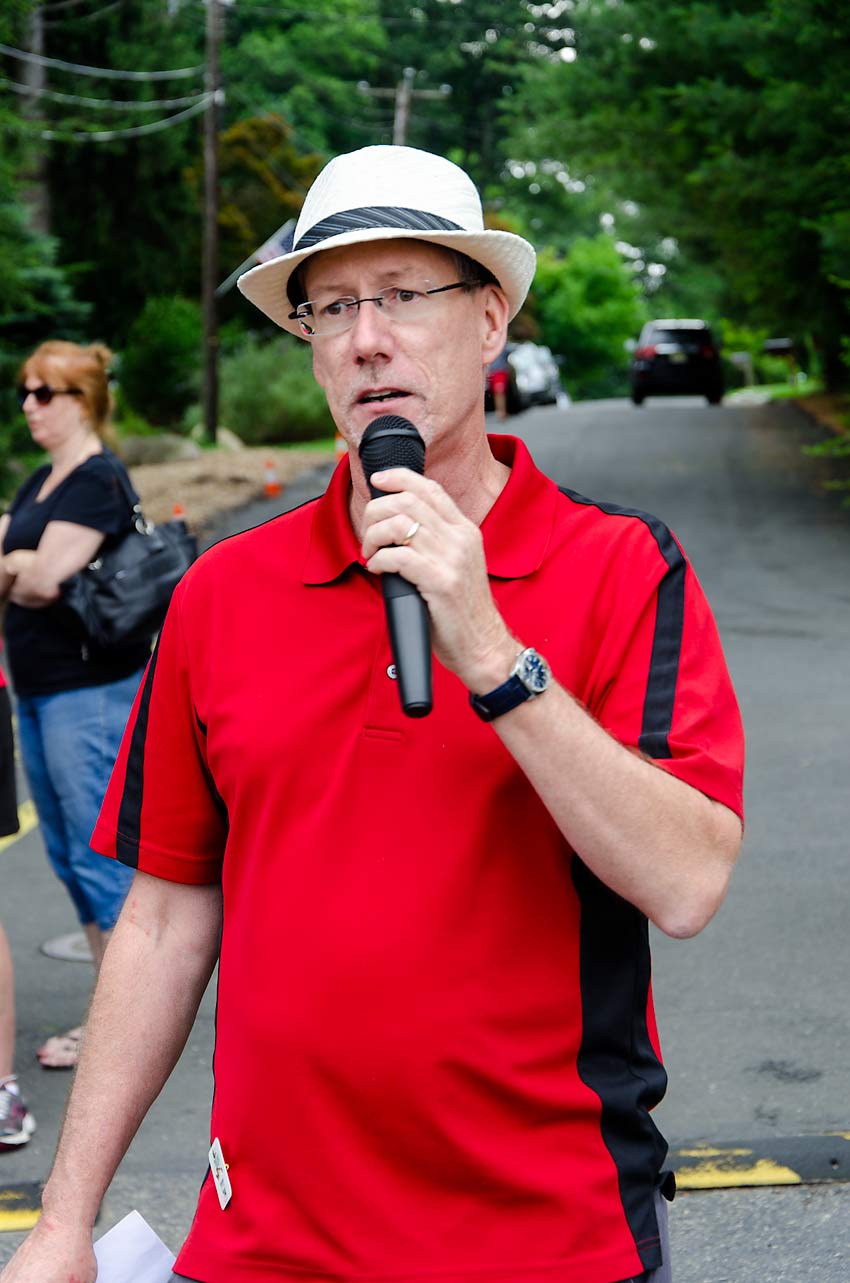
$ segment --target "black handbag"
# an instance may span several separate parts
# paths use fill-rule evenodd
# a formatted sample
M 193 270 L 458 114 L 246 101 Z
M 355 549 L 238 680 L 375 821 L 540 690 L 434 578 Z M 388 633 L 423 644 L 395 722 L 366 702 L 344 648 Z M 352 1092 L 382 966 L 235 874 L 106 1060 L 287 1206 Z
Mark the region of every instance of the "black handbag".
M 60 584 L 61 604 L 83 636 L 101 649 L 152 639 L 163 622 L 174 588 L 197 556 L 197 543 L 184 522 L 178 519 L 155 525 L 147 521 L 123 467 L 113 465 L 118 482 L 131 510 L 132 528 L 113 545 L 107 548 L 86 567 Z M 105 453 L 108 462 L 114 461 Z

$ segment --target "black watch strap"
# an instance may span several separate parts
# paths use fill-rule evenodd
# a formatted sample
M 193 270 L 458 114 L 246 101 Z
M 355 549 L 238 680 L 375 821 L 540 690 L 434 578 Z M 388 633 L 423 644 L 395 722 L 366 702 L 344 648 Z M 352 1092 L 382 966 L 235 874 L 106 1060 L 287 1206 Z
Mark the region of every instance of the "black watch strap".
M 539 695 L 548 688 L 552 679 L 551 669 L 545 659 L 532 647 L 526 647 L 519 652 L 510 675 L 506 681 L 485 695 L 471 693 L 469 697 L 472 708 L 482 720 L 490 722 L 508 712 L 523 702 Z
M 492 721 L 531 698 L 531 691 L 515 674 L 487 695 L 477 695 L 469 694 L 469 701 L 483 721 Z
M 530 698 L 532 693 L 521 680 L 515 673 L 505 682 L 486 695 L 469 694 L 470 705 L 482 720 L 489 722 L 508 712 Z

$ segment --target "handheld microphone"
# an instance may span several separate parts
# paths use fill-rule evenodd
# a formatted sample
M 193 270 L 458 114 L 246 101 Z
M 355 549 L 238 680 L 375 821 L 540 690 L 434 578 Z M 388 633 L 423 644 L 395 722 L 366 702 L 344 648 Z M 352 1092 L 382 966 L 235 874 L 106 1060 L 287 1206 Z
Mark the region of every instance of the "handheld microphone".
M 392 652 L 398 679 L 402 708 L 407 717 L 425 717 L 432 709 L 432 676 L 430 622 L 427 607 L 416 587 L 398 573 L 381 574 L 381 580 Z M 375 420 L 367 427 L 359 446 L 360 460 L 373 499 L 383 493 L 371 483 L 372 473 L 394 467 L 406 467 L 420 475 L 424 474 L 425 444 L 417 429 L 408 420 L 396 415 L 384 415 Z

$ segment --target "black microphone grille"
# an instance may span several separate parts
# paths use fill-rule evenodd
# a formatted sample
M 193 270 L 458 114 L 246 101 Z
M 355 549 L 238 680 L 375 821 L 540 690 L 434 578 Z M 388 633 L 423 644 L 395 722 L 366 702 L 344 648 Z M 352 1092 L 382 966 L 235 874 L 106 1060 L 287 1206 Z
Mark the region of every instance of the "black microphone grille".
M 424 471 L 425 459 L 425 444 L 416 427 L 402 416 L 394 415 L 385 415 L 375 419 L 367 428 L 360 443 L 359 452 L 367 482 L 374 472 L 395 467 L 404 467 L 421 475 Z

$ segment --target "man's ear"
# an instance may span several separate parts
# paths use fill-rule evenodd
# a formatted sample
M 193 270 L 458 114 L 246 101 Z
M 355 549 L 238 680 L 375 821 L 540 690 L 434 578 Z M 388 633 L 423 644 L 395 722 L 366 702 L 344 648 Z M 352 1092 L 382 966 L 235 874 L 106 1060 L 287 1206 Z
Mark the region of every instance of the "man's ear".
M 500 287 L 487 284 L 480 289 L 483 300 L 482 323 L 482 360 L 485 365 L 493 361 L 500 353 L 506 342 L 509 316 L 509 306 L 506 296 Z

